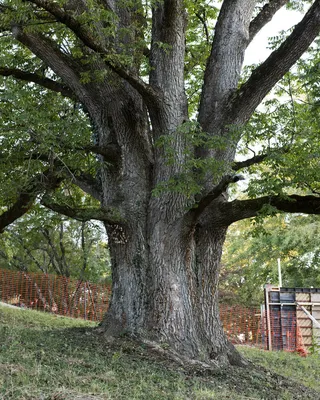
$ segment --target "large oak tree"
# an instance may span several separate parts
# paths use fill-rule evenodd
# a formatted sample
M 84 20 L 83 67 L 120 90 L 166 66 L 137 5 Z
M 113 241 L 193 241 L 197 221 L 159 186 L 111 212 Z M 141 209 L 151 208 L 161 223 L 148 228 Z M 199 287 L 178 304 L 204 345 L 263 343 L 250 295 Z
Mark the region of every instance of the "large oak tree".
M 112 300 L 102 325 L 107 335 L 130 334 L 148 341 L 163 344 L 182 359 L 197 359 L 212 364 L 241 363 L 240 357 L 226 339 L 219 319 L 217 290 L 221 252 L 228 226 L 236 221 L 256 216 L 267 207 L 288 212 L 320 214 L 319 195 L 305 192 L 295 194 L 278 189 L 242 200 L 228 200 L 228 187 L 239 179 L 238 171 L 268 160 L 268 154 L 277 154 L 278 159 L 290 151 L 290 144 L 272 149 L 272 139 L 267 153 L 261 152 L 240 162 L 234 160 L 248 122 L 263 99 L 311 45 L 320 30 L 320 0 L 313 1 L 301 21 L 263 63 L 254 69 L 246 81 L 240 77 L 245 51 L 255 36 L 289 0 L 225 0 L 214 5 L 202 0 L 191 2 L 180 0 L 141 1 L 85 0 L 1 0 L 0 5 L 3 54 L 1 58 L 0 73 L 11 88 L 25 81 L 30 92 L 41 86 L 38 97 L 51 92 L 56 94 L 57 107 L 75 105 L 74 109 L 83 125 L 87 124 L 84 114 L 89 117 L 93 136 L 81 144 L 81 128 L 59 131 L 63 120 L 72 123 L 74 114 L 68 112 L 51 122 L 54 136 L 41 135 L 44 119 L 34 130 L 24 125 L 21 117 L 18 126 L 26 135 L 25 141 L 16 137 L 9 152 L 0 154 L 6 162 L 17 154 L 28 163 L 28 180 L 12 160 L 15 170 L 23 175 L 20 189 L 11 190 L 6 209 L 0 217 L 0 231 L 28 211 L 37 199 L 52 210 L 83 220 L 95 218 L 105 222 L 112 259 Z M 68 189 L 60 190 L 69 180 L 100 203 L 87 209 L 66 201 Z M 77 162 L 77 154 L 94 154 L 98 165 L 84 170 L 89 164 Z M 34 109 L 34 113 L 43 115 L 51 110 Z M 3 128 L 11 133 L 9 116 Z M 12 113 L 18 114 L 11 98 Z M 41 145 L 50 139 L 50 146 Z

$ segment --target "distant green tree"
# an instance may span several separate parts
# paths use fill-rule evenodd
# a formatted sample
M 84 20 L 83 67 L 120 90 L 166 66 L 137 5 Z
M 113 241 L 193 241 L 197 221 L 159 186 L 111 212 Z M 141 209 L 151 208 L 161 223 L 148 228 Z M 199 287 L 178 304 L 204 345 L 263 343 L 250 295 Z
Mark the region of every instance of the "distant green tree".
M 105 236 L 103 241 L 103 226 L 92 222 L 78 221 L 70 219 L 39 206 L 33 209 L 30 213 L 9 227 L 0 237 L 0 264 L 2 268 L 31 272 L 53 273 L 58 275 L 96 282 L 108 281 L 110 276 L 110 267 L 109 252 Z
M 264 220 L 263 227 L 257 227 L 249 221 L 242 221 L 235 224 L 229 229 L 222 259 L 222 267 L 220 283 L 221 302 L 238 303 L 249 305 L 257 305 L 263 301 L 263 286 L 267 283 L 278 285 L 278 268 L 277 259 L 280 258 L 281 264 L 283 287 L 320 287 L 320 222 L 318 217 L 305 215 L 295 216 L 285 214 L 273 217 Z

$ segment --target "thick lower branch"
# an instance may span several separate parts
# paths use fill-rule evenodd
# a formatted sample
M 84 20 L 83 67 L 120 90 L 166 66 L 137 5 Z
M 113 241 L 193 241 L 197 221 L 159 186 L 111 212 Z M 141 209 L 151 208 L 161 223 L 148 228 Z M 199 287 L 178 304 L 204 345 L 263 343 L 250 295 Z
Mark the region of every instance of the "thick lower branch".
M 260 198 L 244 200 L 237 200 L 230 202 L 219 203 L 219 213 L 215 222 L 224 226 L 227 226 L 235 222 L 240 220 L 257 216 L 261 212 L 265 206 L 270 206 L 275 208 L 280 211 L 290 213 L 320 214 L 320 197 L 314 196 L 306 196 L 293 195 L 289 196 L 265 196 Z
M 47 171 L 37 175 L 30 181 L 28 186 L 26 187 L 18 194 L 17 199 L 13 205 L 6 211 L 0 215 L 0 233 L 2 233 L 5 228 L 11 224 L 16 220 L 28 212 L 34 203 L 38 195 L 45 190 L 49 190 L 50 191 L 56 189 L 62 181 L 62 178 L 59 178 L 51 172 Z
M 65 204 L 59 204 L 53 201 L 50 197 L 45 195 L 42 199 L 41 202 L 42 205 L 57 213 L 62 214 L 74 219 L 81 221 L 88 221 L 93 219 L 102 221 L 106 223 L 114 224 L 123 222 L 123 219 L 120 215 L 119 211 L 111 207 L 109 209 L 105 208 L 91 207 L 83 208 L 71 207 Z
M 10 68 L 0 67 L 0 75 L 7 77 L 11 77 L 28 82 L 32 82 L 37 84 L 50 90 L 61 94 L 66 97 L 73 99 L 75 98 L 73 92 L 66 86 L 60 83 L 48 78 L 39 75 L 35 73 L 32 73 L 18 69 L 14 68 Z
M 224 176 L 218 184 L 209 192 L 197 201 L 193 207 L 188 213 L 188 217 L 192 217 L 194 221 L 198 218 L 211 203 L 221 195 L 226 192 L 229 184 L 237 182 L 243 179 L 242 175 L 235 174 L 237 175 L 228 175 Z

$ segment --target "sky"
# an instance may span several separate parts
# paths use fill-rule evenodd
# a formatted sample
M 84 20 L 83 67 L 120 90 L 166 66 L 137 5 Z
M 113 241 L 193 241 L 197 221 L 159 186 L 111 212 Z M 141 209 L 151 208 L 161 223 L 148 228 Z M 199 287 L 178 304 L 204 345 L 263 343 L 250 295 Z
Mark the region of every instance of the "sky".
M 272 51 L 267 49 L 268 43 L 268 37 L 276 36 L 278 32 L 282 30 L 286 30 L 290 28 L 296 24 L 303 18 L 303 14 L 297 11 L 287 10 L 283 8 L 277 12 L 273 18 L 256 36 L 252 42 L 249 46 L 246 52 L 244 63 L 246 65 L 254 64 L 255 63 L 259 63 L 265 60 Z

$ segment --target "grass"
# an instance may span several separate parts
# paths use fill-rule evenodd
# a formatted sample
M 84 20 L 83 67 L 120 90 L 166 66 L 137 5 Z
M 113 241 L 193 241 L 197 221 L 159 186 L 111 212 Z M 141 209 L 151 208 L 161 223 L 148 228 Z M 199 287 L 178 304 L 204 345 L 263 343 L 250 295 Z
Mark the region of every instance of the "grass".
M 315 390 L 320 393 L 320 354 L 316 353 L 304 358 L 296 354 L 285 352 L 270 352 L 248 347 L 242 346 L 238 349 L 245 357 L 255 363 L 265 367 L 277 374 L 280 374 Z
M 312 388 L 313 392 L 259 368 L 241 369 L 232 368 L 209 374 L 195 374 L 183 370 L 166 359 L 154 354 L 142 345 L 134 344 L 126 340 L 110 343 L 94 329 L 95 323 L 60 317 L 28 310 L 18 310 L 0 306 L 0 400 L 110 400 L 136 400 L 140 399 L 157 400 L 186 400 L 229 399 L 233 400 L 250 399 L 297 399 L 320 398 L 320 383 L 316 381 L 320 371 L 320 360 L 315 356 L 305 359 L 286 353 L 267 353 L 241 347 L 241 352 L 256 363 L 273 368 L 275 372 L 279 372 Z

